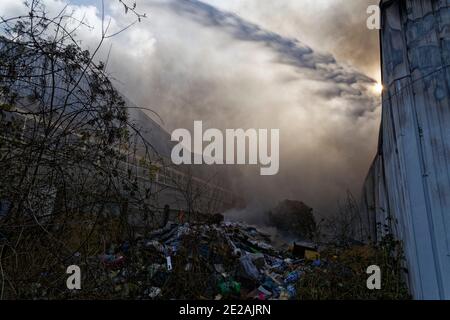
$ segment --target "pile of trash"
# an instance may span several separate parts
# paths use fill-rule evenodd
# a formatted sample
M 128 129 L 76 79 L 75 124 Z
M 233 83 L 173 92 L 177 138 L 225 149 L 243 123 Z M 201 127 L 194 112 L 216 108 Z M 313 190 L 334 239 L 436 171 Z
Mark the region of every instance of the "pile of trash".
M 136 244 L 130 245 L 126 242 L 98 258 L 105 268 L 110 271 L 109 277 L 116 287 L 116 291 L 123 291 L 128 295 L 132 290 L 134 298 L 143 299 L 253 299 L 261 300 L 274 299 L 287 300 L 296 298 L 296 284 L 304 272 L 321 265 L 319 255 L 312 246 L 295 244 L 285 249 L 273 248 L 270 236 L 251 226 L 240 223 L 224 222 L 212 225 L 202 224 L 177 224 L 169 222 L 164 228 L 156 230 L 137 240 Z

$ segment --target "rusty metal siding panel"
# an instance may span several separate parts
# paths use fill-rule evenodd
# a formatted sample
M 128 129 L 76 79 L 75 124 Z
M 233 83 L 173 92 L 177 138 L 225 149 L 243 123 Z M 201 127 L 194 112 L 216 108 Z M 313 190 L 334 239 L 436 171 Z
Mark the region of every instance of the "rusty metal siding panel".
M 403 240 L 409 271 L 409 281 L 413 295 L 418 299 L 450 299 L 450 30 L 450 0 L 397 0 L 399 1 L 381 1 L 383 27 L 381 33 L 383 83 L 386 89 L 383 95 L 383 107 L 380 137 L 380 149 L 367 178 L 364 192 L 365 214 L 368 220 L 368 230 L 373 234 L 373 224 L 388 224 L 396 235 Z M 384 234 L 379 232 L 375 235 L 379 237 Z

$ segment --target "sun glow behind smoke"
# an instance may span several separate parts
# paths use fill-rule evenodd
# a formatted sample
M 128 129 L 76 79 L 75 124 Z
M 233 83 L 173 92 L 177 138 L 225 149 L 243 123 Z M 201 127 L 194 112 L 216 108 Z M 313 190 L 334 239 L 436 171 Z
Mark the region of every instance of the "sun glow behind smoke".
M 373 88 L 374 92 L 380 95 L 382 94 L 383 90 L 384 89 L 382 84 L 380 83 L 376 83 Z

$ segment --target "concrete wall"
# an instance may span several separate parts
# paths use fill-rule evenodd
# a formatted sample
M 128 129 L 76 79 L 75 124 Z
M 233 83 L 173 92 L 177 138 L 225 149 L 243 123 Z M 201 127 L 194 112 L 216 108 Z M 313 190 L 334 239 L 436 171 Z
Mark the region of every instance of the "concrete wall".
M 364 190 L 365 217 L 371 238 L 380 238 L 385 230 L 378 227 L 386 225 L 403 241 L 409 274 L 410 287 L 415 299 L 450 299 L 450 93 L 450 0 L 393 0 L 381 1 L 382 13 L 381 49 L 382 53 L 382 70 L 384 89 L 382 119 L 378 154 L 368 175 Z

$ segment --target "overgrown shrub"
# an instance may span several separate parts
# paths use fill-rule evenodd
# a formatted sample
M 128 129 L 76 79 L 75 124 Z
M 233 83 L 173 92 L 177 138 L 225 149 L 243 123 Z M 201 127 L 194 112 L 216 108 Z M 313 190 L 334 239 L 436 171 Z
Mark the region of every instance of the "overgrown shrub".
M 376 245 L 361 245 L 344 248 L 331 248 L 322 253 L 322 266 L 314 267 L 303 275 L 297 284 L 298 299 L 303 300 L 372 300 L 376 299 L 397 300 L 411 299 L 405 281 L 406 271 L 403 267 L 404 261 L 401 243 L 389 235 Z M 381 290 L 371 290 L 367 288 L 367 280 L 369 276 L 366 272 L 367 268 L 372 265 L 377 265 L 381 270 Z

